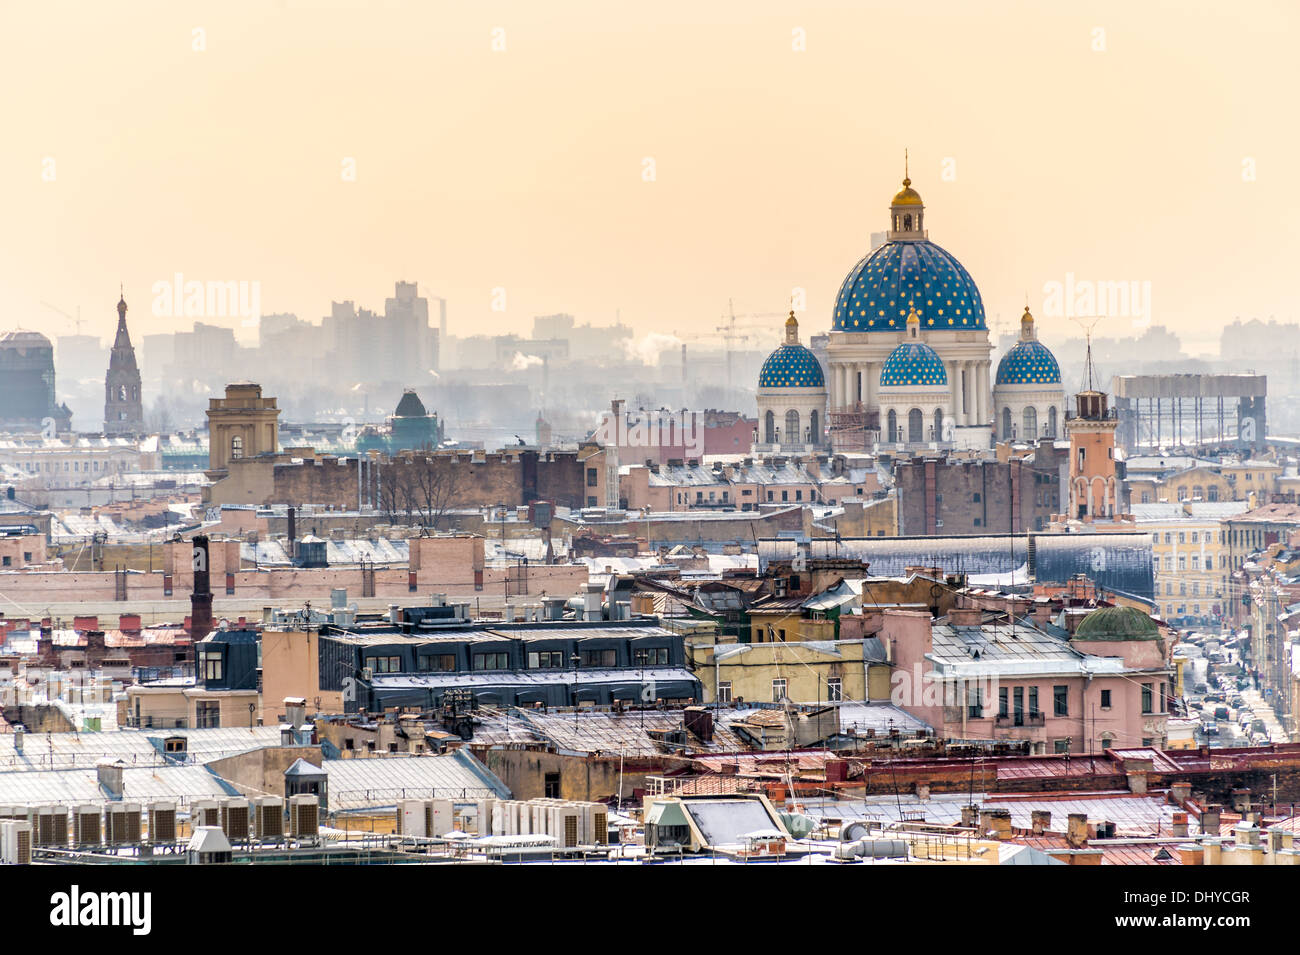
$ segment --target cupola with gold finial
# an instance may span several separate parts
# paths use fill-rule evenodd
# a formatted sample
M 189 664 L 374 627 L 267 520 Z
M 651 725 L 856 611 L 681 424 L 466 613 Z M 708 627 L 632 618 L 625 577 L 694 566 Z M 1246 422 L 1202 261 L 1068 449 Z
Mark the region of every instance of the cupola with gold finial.
M 998 386 L 1015 385 L 1059 385 L 1061 378 L 1059 366 L 1052 352 L 1038 340 L 1034 318 L 1027 304 L 1020 320 L 1021 329 L 1019 339 L 1000 361 L 995 381 Z
M 918 192 L 911 187 L 908 153 L 905 149 L 905 175 L 902 182 L 903 188 L 895 194 L 890 204 L 891 226 L 888 236 L 890 241 L 897 239 L 925 239 L 923 225 L 924 205 Z

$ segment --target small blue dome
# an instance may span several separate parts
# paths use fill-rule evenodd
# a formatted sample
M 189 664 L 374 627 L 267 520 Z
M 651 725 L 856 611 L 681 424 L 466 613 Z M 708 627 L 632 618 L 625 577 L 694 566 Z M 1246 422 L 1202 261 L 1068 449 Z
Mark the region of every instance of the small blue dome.
M 902 331 L 909 309 L 915 306 L 924 329 L 986 329 L 985 316 L 980 294 L 973 280 L 957 259 L 941 247 L 926 240 L 896 240 L 883 245 L 859 261 L 843 282 L 834 306 L 833 329 L 841 331 Z
M 1059 367 L 1055 358 L 1048 348 L 1036 340 L 1020 340 L 1003 357 L 999 364 L 996 377 L 996 385 L 1060 384 L 1061 378 Z
M 880 381 L 882 387 L 907 386 L 946 386 L 948 381 L 944 365 L 938 354 L 924 343 L 908 342 L 899 345 L 886 359 L 882 366 Z
M 769 355 L 762 367 L 759 379 L 759 388 L 825 388 L 823 369 L 813 352 L 803 345 L 786 343 L 782 345 Z

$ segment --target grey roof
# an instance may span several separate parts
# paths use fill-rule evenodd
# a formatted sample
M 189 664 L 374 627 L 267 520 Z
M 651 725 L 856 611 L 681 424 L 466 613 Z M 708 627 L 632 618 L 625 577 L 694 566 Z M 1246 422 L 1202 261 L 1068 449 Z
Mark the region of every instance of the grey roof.
M 465 750 L 459 749 L 450 754 L 441 756 L 384 756 L 354 759 L 324 760 L 321 767 L 328 773 L 329 805 L 331 810 L 370 808 L 393 805 L 401 798 L 452 798 L 475 799 L 492 797 L 509 798 L 511 792 L 500 780 Z
M 949 675 L 974 676 L 978 674 L 1023 675 L 1058 673 L 1093 674 L 1116 674 L 1124 671 L 1122 658 L 1086 655 L 1074 649 L 1067 640 L 1037 628 L 1025 621 L 1013 625 L 1004 622 L 984 624 L 980 626 L 959 626 L 936 622 L 932 629 L 932 651 L 927 655 L 935 664 L 936 671 Z
M 562 684 L 640 684 L 647 682 L 669 684 L 683 682 L 694 684 L 699 681 L 689 670 L 679 667 L 630 667 L 620 669 L 592 668 L 572 669 L 493 671 L 478 671 L 462 673 L 393 674 L 375 675 L 371 682 L 375 690 L 413 689 L 430 689 L 448 687 L 530 686 Z

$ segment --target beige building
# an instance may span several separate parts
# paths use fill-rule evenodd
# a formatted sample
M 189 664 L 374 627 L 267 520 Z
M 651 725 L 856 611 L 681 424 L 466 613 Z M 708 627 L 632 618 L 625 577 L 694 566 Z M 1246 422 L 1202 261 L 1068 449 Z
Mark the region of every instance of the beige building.
M 193 728 L 248 727 L 256 726 L 261 716 L 259 694 L 255 689 L 241 690 L 208 690 L 185 679 L 130 686 L 127 690 L 127 714 L 122 723 L 141 728 Z
M 1184 501 L 1131 505 L 1137 529 L 1152 534 L 1155 577 L 1155 598 L 1161 618 L 1170 621 L 1186 618 L 1218 617 L 1225 613 L 1230 570 L 1229 545 L 1225 521 L 1243 513 L 1247 507 L 1246 502 L 1221 501 L 1216 503 Z
M 209 472 L 220 472 L 227 469 L 231 460 L 271 453 L 278 451 L 278 417 L 280 413 L 274 397 L 264 399 L 260 385 L 249 382 L 237 382 L 226 385 L 225 398 L 212 398 L 207 412 L 209 431 Z

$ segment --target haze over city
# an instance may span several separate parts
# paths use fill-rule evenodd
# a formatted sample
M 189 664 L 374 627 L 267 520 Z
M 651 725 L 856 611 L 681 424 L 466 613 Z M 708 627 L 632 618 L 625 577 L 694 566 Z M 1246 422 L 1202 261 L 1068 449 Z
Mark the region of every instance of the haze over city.
M 7 223 L 1 243 L 0 308 L 22 327 L 67 334 L 71 323 L 41 301 L 82 317 L 82 332 L 112 336 L 112 297 L 124 282 L 140 334 L 175 330 L 176 317 L 152 314 L 153 284 L 180 272 L 195 280 L 260 282 L 262 311 L 320 321 L 334 299 L 370 303 L 399 276 L 447 298 L 452 334 L 525 332 L 532 315 L 566 311 L 591 324 L 629 323 L 639 336 L 710 329 L 734 298 L 739 313 L 781 311 L 795 288 L 806 289 L 805 326 L 824 330 L 839 280 L 884 221 L 884 201 L 910 149 L 912 178 L 931 206 L 930 230 L 978 279 L 991 317 L 1010 329 L 1026 299 L 1037 309 L 1048 281 L 1150 281 L 1154 322 L 1176 328 L 1193 354 L 1217 352 L 1219 328 L 1234 317 L 1295 320 L 1294 284 L 1260 258 L 1296 259 L 1300 185 L 1289 171 L 1300 137 L 1271 94 L 1298 81 L 1290 47 L 1300 13 L 1292 3 L 1250 3 L 1226 17 L 1217 4 L 861 3 L 662 3 L 650 9 L 602 4 L 185 3 L 113 5 L 5 4 L 3 73 L 11 90 L 0 184 Z M 1123 334 L 1131 323 L 1119 317 L 1098 333 Z M 249 340 L 255 330 L 218 316 Z

